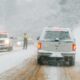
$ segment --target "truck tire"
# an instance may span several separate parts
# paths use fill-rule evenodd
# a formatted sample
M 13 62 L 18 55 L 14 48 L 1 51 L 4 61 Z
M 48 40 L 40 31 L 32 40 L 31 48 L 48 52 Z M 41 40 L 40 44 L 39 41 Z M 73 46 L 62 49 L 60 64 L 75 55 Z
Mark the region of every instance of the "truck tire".
M 42 65 L 42 61 L 40 57 L 37 59 L 37 61 L 38 65 Z
M 65 59 L 65 65 L 69 66 L 73 66 L 75 63 L 75 57 L 74 56 L 68 57 L 70 56 L 66 56 Z M 67 63 L 66 64 L 66 62 L 67 62 Z
M 39 65 L 43 65 L 44 63 L 44 58 L 45 57 L 42 56 L 38 57 L 37 62 Z
M 73 57 L 71 57 L 69 64 L 70 62 L 70 66 L 74 66 L 75 64 L 75 58 Z

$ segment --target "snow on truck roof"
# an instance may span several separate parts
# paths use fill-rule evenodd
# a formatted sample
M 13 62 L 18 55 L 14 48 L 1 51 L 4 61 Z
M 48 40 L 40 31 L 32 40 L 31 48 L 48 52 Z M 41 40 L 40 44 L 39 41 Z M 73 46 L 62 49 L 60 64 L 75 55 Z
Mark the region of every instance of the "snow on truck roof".
M 47 31 L 70 31 L 70 28 L 66 28 L 60 27 L 45 27 L 44 30 Z

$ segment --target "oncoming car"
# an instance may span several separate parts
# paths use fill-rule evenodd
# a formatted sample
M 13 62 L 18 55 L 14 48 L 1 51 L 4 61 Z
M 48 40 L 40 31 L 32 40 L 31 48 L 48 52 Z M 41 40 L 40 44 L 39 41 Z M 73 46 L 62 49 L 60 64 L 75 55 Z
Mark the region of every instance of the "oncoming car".
M 8 33 L 6 32 L 0 32 L 0 51 L 6 51 L 4 50 L 9 51 L 11 51 L 13 47 L 12 44 L 12 42 L 10 38 Z
M 70 29 L 68 28 L 59 28 L 51 27 L 48 27 L 44 28 L 44 29 L 41 36 L 40 37 L 38 41 L 38 46 L 37 44 L 38 50 L 37 51 L 38 55 L 37 60 L 38 64 L 50 63 L 57 64 L 60 62 L 62 62 L 62 64 L 74 65 L 75 64 L 75 60 L 76 46 L 72 33 Z

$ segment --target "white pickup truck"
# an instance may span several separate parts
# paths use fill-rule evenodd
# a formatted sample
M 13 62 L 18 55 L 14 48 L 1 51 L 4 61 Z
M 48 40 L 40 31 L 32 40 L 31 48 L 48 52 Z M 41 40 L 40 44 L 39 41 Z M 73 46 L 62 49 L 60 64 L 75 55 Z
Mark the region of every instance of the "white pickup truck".
M 37 44 L 38 50 L 37 51 L 38 55 L 37 60 L 38 64 L 50 63 L 50 62 L 54 64 L 56 62 L 57 63 L 58 61 L 58 64 L 61 60 L 64 64 L 74 65 L 75 64 L 75 60 L 76 46 L 75 41 L 72 34 L 71 30 L 68 28 L 59 28 L 51 27 L 48 27 L 44 28 L 44 29 L 38 41 L 38 46 Z
M 0 51 L 11 51 L 13 48 L 12 40 L 10 38 L 8 33 L 6 32 L 0 32 Z

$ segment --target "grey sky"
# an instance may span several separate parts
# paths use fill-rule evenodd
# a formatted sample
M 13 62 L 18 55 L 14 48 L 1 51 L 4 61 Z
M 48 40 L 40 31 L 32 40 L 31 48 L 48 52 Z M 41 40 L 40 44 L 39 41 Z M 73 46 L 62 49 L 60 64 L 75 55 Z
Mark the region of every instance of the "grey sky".
M 55 27 L 53 26 L 69 27 L 75 27 L 78 23 L 79 25 L 80 17 L 80 0 L 0 0 L 0 29 L 2 29 L 2 28 L 6 30 L 13 34 L 18 36 L 19 35 L 20 35 L 25 32 L 27 32 L 33 36 L 34 37 L 38 36 L 40 33 L 43 27 L 50 26 Z M 4 25 L 4 28 L 3 27 Z

